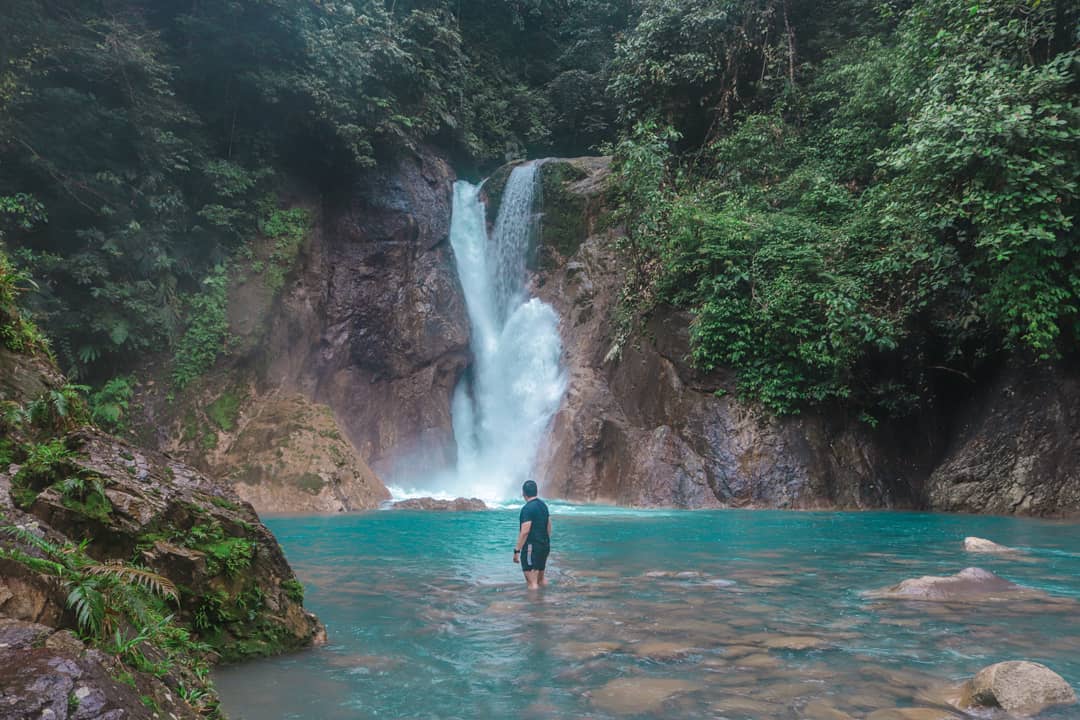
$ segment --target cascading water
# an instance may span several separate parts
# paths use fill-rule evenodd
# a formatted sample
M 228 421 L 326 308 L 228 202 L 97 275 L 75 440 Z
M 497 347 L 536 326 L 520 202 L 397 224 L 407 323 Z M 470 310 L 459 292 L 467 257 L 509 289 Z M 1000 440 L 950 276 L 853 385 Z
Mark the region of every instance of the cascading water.
M 566 381 L 558 361 L 561 351 L 557 314 L 549 305 L 528 296 L 526 286 L 526 258 L 538 228 L 539 171 L 536 164 L 516 166 L 507 180 L 493 234 L 489 239 L 479 187 L 461 181 L 455 183 L 451 229 L 451 241 L 471 323 L 474 364 L 455 390 L 452 410 L 458 457 L 456 472 L 437 479 L 437 492 L 500 501 L 517 497 L 521 483 L 529 477 L 540 441 L 565 391 Z

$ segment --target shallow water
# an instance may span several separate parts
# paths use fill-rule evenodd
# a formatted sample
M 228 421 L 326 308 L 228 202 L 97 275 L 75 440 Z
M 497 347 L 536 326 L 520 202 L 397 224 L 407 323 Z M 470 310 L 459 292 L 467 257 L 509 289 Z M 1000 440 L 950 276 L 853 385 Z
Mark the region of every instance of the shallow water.
M 539 595 L 529 595 L 511 558 L 517 518 L 513 511 L 450 514 L 389 511 L 334 517 L 267 519 L 307 589 L 307 604 L 328 626 L 331 645 L 299 654 L 222 669 L 215 676 L 227 712 L 233 719 L 484 718 L 818 718 L 832 708 L 860 719 L 878 708 L 933 707 L 940 687 L 1002 660 L 1025 659 L 1046 663 L 1080 689 L 1080 604 L 1080 528 L 1080 524 L 988 517 L 903 513 L 793 513 L 762 511 L 635 512 L 601 508 L 553 507 L 555 532 L 548 574 L 552 584 Z M 1068 601 L 954 605 L 869 600 L 861 593 L 924 574 L 952 574 L 972 564 Z M 1014 558 L 966 554 L 960 543 L 971 534 L 1025 550 Z M 1075 708 L 1046 715 L 1054 720 L 1080 717 Z

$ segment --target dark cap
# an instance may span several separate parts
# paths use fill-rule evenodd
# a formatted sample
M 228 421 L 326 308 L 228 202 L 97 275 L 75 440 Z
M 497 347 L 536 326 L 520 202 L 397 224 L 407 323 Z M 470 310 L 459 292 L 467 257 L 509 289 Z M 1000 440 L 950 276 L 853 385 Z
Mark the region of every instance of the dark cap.
M 523 495 L 526 497 L 536 497 L 538 494 L 538 488 L 536 482 L 532 480 L 528 480 L 523 484 L 522 489 Z

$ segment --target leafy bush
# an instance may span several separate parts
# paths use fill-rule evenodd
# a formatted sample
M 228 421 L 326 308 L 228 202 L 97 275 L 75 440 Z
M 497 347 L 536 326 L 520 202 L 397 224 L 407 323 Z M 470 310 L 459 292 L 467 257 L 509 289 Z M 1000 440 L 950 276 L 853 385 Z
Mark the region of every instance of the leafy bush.
M 67 383 L 58 388 L 47 390 L 29 404 L 28 411 L 31 422 L 40 428 L 58 432 L 64 432 L 75 428 L 87 422 L 89 415 L 84 396 L 89 389 L 87 386 Z
M 305 592 L 304 586 L 297 579 L 290 579 L 282 582 L 282 587 L 285 591 L 287 597 L 297 603 L 303 603 Z
M 762 111 L 744 114 L 687 152 L 675 155 L 680 134 L 653 122 L 639 122 L 615 148 L 614 178 L 633 263 L 625 294 L 642 313 L 662 301 L 693 310 L 692 357 L 704 370 L 724 365 L 737 370 L 740 392 L 783 414 L 824 403 L 839 403 L 879 414 L 906 414 L 932 389 L 932 372 L 970 374 L 987 358 L 1008 349 L 1041 360 L 1060 358 L 1080 341 L 1080 241 L 1073 225 L 1080 193 L 1080 108 L 1074 99 L 1080 59 L 1056 34 L 1066 17 L 1050 5 L 1009 2 L 973 5 L 947 0 L 920 0 L 905 14 L 897 30 L 860 41 L 824 60 L 808 85 L 785 87 Z M 707 0 L 642 15 L 651 26 L 623 52 L 663 54 L 665 47 L 644 42 L 653 33 L 676 32 L 661 17 L 704 11 Z M 674 83 L 641 107 L 662 108 L 686 88 L 677 74 L 653 76 Z M 723 94 L 724 70 L 704 66 L 702 83 Z M 705 53 L 731 39 L 706 40 L 691 33 L 679 37 Z
M 242 398 L 238 391 L 229 391 L 224 393 L 206 408 L 206 413 L 210 420 L 219 428 L 224 431 L 229 432 L 235 429 Z
M 226 350 L 229 337 L 227 313 L 227 294 L 228 280 L 225 267 L 219 266 L 203 280 L 204 291 L 190 299 L 190 322 L 174 353 L 173 383 L 181 390 L 212 367 L 219 354 Z
M 126 418 L 130 400 L 134 390 L 132 380 L 128 377 L 121 376 L 110 380 L 90 396 L 90 411 L 91 419 L 96 425 L 112 432 L 120 432 L 126 429 Z
M 0 251 L 0 340 L 7 349 L 20 353 L 30 353 L 36 351 L 49 352 L 49 345 L 44 335 L 32 321 L 28 319 L 18 305 L 16 301 L 25 289 L 25 285 L 32 282 L 28 273 L 13 266 L 6 254 Z
M 260 205 L 260 213 L 259 230 L 267 237 L 274 241 L 266 269 L 267 285 L 274 293 L 283 286 L 285 275 L 293 264 L 313 221 L 310 212 L 303 208 L 282 209 L 276 206 L 276 199 L 271 196 L 264 199 Z

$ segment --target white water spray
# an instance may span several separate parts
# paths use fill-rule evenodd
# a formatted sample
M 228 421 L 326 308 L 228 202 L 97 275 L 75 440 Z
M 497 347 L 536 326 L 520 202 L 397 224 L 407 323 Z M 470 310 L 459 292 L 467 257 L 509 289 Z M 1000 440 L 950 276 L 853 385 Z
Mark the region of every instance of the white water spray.
M 566 380 L 558 362 L 561 351 L 557 314 L 550 306 L 526 294 L 526 258 L 538 230 L 539 173 L 536 164 L 526 164 L 514 168 L 504 189 L 494 232 L 489 239 L 479 188 L 461 180 L 455 184 L 450 237 L 472 327 L 473 365 L 454 392 L 452 412 L 458 455 L 457 471 L 436 479 L 433 489 L 438 495 L 479 497 L 494 503 L 518 497 L 521 483 L 530 476 L 538 447 L 566 388 Z

